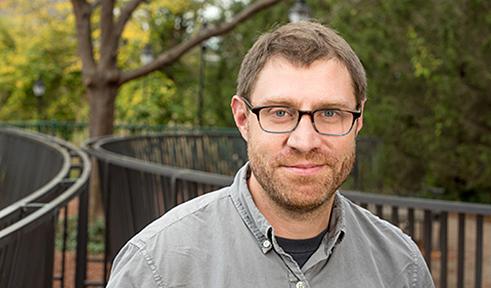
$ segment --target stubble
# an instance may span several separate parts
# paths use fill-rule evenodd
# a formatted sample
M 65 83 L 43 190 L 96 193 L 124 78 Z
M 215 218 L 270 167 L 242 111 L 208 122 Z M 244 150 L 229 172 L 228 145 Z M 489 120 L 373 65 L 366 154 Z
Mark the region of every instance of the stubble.
M 285 154 L 280 154 L 271 158 L 264 155 L 248 144 L 248 153 L 252 172 L 267 196 L 278 207 L 292 215 L 303 216 L 314 213 L 326 204 L 333 197 L 335 193 L 347 178 L 353 167 L 355 159 L 355 145 L 344 154 L 337 157 L 315 150 L 303 154 L 293 150 Z M 300 161 L 325 165 L 320 173 L 314 176 L 303 176 L 287 173 L 282 166 L 289 165 L 302 162 Z

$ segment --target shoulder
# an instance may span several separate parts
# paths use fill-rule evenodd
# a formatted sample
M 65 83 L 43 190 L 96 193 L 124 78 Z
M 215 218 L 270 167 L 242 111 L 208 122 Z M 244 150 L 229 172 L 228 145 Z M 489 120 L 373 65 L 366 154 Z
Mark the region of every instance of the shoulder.
M 152 258 L 145 249 L 141 249 L 129 243 L 127 243 L 118 254 L 114 260 L 112 265 L 110 278 L 107 284 L 106 288 L 114 288 L 151 287 L 165 287 L 165 285 L 162 278 L 156 269 Z
M 236 224 L 238 220 L 235 212 L 235 207 L 230 198 L 230 188 L 226 187 L 217 191 L 211 192 L 183 203 L 169 211 L 146 227 L 126 243 L 114 260 L 109 283 L 111 287 L 126 287 L 121 283 L 128 283 L 132 281 L 137 284 L 130 287 L 156 287 L 154 286 L 142 285 L 151 281 L 158 287 L 167 287 L 166 281 L 172 278 L 179 279 L 189 279 L 189 271 L 201 271 L 203 266 L 208 263 L 211 251 L 221 245 L 214 245 L 228 232 L 227 228 Z
M 347 233 L 362 233 L 365 239 L 374 241 L 381 245 L 385 244 L 395 249 L 399 248 L 403 251 L 419 251 L 413 240 L 399 228 L 386 220 L 380 218 L 368 210 L 352 202 L 352 201 L 341 195 L 341 201 L 343 205 Z
M 400 228 L 385 220 L 378 217 L 368 210 L 358 205 L 341 195 L 345 215 L 346 235 L 357 247 L 365 250 L 361 253 L 369 253 L 378 263 L 383 270 L 384 268 L 393 270 L 396 282 L 407 281 L 407 284 L 414 285 L 417 287 L 433 287 L 430 273 L 419 248 L 409 235 L 405 234 Z
M 201 196 L 194 198 L 175 207 L 151 223 L 131 239 L 129 243 L 141 248 L 150 242 L 155 241 L 155 238 L 161 238 L 165 235 L 167 239 L 175 238 L 184 233 L 188 234 L 192 233 L 193 229 L 197 229 L 204 228 L 205 224 L 212 225 L 221 214 L 227 213 L 227 210 L 231 209 L 233 205 L 229 198 L 229 186 L 219 190 L 205 194 Z

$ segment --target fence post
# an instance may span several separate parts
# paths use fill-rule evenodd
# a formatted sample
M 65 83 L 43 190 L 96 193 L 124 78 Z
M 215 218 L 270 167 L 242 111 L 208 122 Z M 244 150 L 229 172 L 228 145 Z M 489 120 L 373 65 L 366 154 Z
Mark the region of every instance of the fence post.
M 87 186 L 82 190 L 84 191 L 80 194 L 79 201 L 78 213 L 77 238 L 76 265 L 75 286 L 76 288 L 80 288 L 84 287 L 86 274 L 87 264 L 88 223 L 88 213 L 89 195 L 88 191 Z

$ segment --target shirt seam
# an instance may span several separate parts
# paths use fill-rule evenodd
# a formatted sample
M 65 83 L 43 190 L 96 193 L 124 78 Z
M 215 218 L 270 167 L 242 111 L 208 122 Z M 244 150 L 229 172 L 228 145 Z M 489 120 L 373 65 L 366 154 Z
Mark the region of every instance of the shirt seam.
M 410 255 L 410 263 L 402 268 L 400 273 L 396 275 L 403 275 L 405 270 L 406 272 L 409 277 L 409 284 L 411 288 L 415 288 L 419 286 L 417 286 L 418 280 L 418 272 L 419 268 L 418 261 L 419 250 L 416 250 L 414 246 L 409 243 Z M 391 283 L 390 287 L 394 286 L 392 283 L 398 279 L 397 276 Z
M 417 287 L 416 286 L 416 283 L 418 279 L 418 270 L 417 259 L 418 256 L 414 253 L 414 249 L 413 252 L 413 267 L 414 265 L 412 281 L 413 281 L 413 288 Z
M 137 245 L 132 245 L 137 248 L 140 255 L 142 255 L 147 265 L 151 272 L 153 277 L 152 278 L 155 282 L 158 288 L 165 288 L 166 286 L 163 281 L 162 276 L 157 272 L 157 268 L 152 257 L 147 253 L 146 249 L 142 247 L 138 247 Z

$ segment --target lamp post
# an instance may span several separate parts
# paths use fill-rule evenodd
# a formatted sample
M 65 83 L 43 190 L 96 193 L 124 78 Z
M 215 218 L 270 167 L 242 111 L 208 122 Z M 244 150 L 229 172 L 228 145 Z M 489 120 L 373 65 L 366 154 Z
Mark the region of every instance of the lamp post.
M 36 80 L 33 86 L 33 92 L 36 97 L 37 101 L 37 115 L 40 120 L 41 118 L 41 112 L 42 96 L 44 96 L 46 89 L 45 85 L 42 79 L 37 79 L 39 80 Z
M 140 60 L 142 65 L 146 65 L 150 63 L 154 60 L 154 56 L 152 47 L 150 43 L 147 43 L 144 47 L 140 55 Z M 147 91 L 146 93 L 147 82 L 147 78 L 146 76 L 143 80 L 143 86 L 142 91 L 143 97 L 146 97 Z
M 154 60 L 154 57 L 152 47 L 149 43 L 145 45 L 140 56 L 141 63 L 144 65 L 146 65 L 150 63 Z
M 197 112 L 198 120 L 198 126 L 201 127 L 203 126 L 204 98 L 205 83 L 205 79 L 206 51 L 207 50 L 206 41 L 205 41 L 201 43 L 200 49 L 200 60 L 199 79 L 198 102 Z M 203 29 L 207 29 L 207 23 L 205 20 L 203 23 Z
M 305 0 L 296 0 L 295 3 L 290 9 L 288 14 L 290 22 L 294 23 L 302 21 L 306 21 L 310 19 L 310 9 Z

